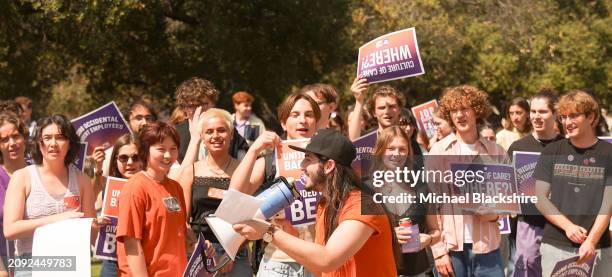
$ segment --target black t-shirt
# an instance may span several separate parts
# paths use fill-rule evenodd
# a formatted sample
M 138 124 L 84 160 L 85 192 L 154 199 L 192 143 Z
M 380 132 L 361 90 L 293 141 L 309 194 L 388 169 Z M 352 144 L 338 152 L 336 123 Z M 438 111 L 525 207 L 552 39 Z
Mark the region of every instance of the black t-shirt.
M 573 146 L 567 138 L 550 144 L 544 148 L 539 159 L 534 173 L 536 180 L 550 183 L 550 200 L 562 214 L 566 216 L 571 222 L 588 230 L 592 228 L 601 207 L 605 187 L 612 186 L 612 144 L 599 140 L 592 146 L 584 149 Z M 581 246 L 569 240 L 562 229 L 552 224 L 545 224 L 543 242 L 558 246 L 577 247 Z M 610 237 L 605 231 L 596 247 L 601 248 L 610 247 Z
M 515 151 L 519 151 L 536 152 L 540 153 L 549 143 L 557 141 L 563 139 L 563 136 L 559 135 L 551 140 L 539 140 L 534 137 L 532 133 L 518 140 L 511 144 L 508 150 L 508 154 L 511 159 L 513 158 L 513 154 Z M 547 222 L 546 220 L 537 209 L 534 204 L 526 203 L 521 205 L 522 214 L 520 218 L 531 225 L 537 226 L 543 228 Z

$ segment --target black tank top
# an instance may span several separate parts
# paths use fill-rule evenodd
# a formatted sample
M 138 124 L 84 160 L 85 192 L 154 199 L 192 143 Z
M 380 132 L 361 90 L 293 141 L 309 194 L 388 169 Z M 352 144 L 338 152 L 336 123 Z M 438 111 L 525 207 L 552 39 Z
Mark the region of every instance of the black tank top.
M 221 202 L 221 199 L 213 198 L 209 197 L 208 191 L 210 187 L 225 190 L 229 189 L 230 177 L 216 177 L 208 176 L 204 177 L 200 176 L 194 176 L 191 190 L 192 198 L 190 220 L 190 225 L 195 232 L 202 232 L 205 238 L 211 242 L 218 243 L 218 240 L 206 222 L 205 218 L 211 214 L 213 214 Z

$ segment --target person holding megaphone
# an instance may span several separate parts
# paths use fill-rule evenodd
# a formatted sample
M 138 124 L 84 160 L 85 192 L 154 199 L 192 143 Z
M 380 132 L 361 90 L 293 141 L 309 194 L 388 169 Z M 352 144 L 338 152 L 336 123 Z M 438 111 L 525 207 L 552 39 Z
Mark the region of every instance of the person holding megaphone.
M 305 152 L 305 157 L 300 166 L 306 177 L 305 189 L 318 191 L 322 193 L 317 209 L 315 242 L 307 242 L 282 230 L 287 221 L 269 222 L 258 220 L 252 220 L 234 225 L 234 230 L 249 240 L 263 240 L 274 245 L 300 264 L 304 265 L 310 271 L 322 276 L 397 276 L 394 256 L 398 248 L 393 238 L 392 227 L 383 206 L 372 203 L 371 192 L 360 182 L 350 166 L 356 155 L 356 149 L 348 139 L 334 129 L 318 130 L 306 148 L 291 147 L 295 150 Z M 366 205 L 362 215 L 362 205 Z

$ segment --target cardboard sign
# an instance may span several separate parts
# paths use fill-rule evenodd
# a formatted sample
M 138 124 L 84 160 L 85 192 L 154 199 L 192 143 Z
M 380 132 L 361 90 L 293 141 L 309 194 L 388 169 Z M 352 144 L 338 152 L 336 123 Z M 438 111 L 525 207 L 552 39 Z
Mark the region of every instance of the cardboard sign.
M 305 156 L 304 152 L 294 150 L 288 147 L 291 145 L 303 148 L 308 144 L 309 139 L 302 139 L 298 140 L 287 140 L 282 142 L 280 146 L 275 149 L 276 165 L 277 176 L 290 177 L 294 178 L 296 187 L 299 191 L 302 197 L 294 202 L 285 209 L 285 217 L 294 225 L 307 225 L 314 224 L 316 219 L 316 209 L 318 200 L 321 194 L 315 191 L 308 191 L 304 189 L 305 180 L 301 168 L 301 163 Z
M 358 176 L 364 176 L 369 173 L 370 168 L 372 164 L 373 158 L 373 149 L 377 139 L 377 130 L 358 138 L 353 141 L 353 145 L 355 146 L 357 154 L 351 165 L 352 168 Z
M 212 268 L 215 266 L 214 259 L 206 256 L 207 247 L 205 243 L 205 239 L 202 233 L 199 233 L 198 243 L 197 241 L 196 247 L 189 260 L 182 277 L 208 277 L 215 276 L 217 273 L 209 273 L 205 268 Z
M 121 191 L 122 187 L 124 186 L 127 181 L 126 179 L 111 177 L 107 177 L 107 180 L 105 188 L 103 204 L 102 211 L 102 215 L 104 216 L 118 218 L 119 214 L 119 198 Z
M 357 77 L 366 78 L 370 84 L 403 78 L 407 77 L 420 75 L 425 73 L 422 63 L 417 41 L 415 28 L 409 28 L 381 36 L 365 44 L 359 48 L 357 67 Z
M 593 271 L 594 263 L 595 259 L 593 257 L 591 260 L 579 265 L 576 262 L 579 257 L 577 256 L 571 258 L 560 261 L 556 264 L 551 274 L 551 277 L 590 277 L 593 275 Z
M 81 116 L 71 121 L 76 131 L 82 142 L 88 142 L 87 155 L 91 155 L 96 147 L 102 146 L 106 149 L 114 145 L 117 139 L 123 135 L 131 133 L 129 126 L 114 102 L 111 102 L 91 112 Z
M 490 208 L 500 213 L 509 213 L 520 214 L 520 204 L 516 201 L 504 201 L 498 197 L 511 197 L 517 193 L 513 166 L 501 164 L 474 164 L 452 163 L 450 171 L 454 172 L 454 176 L 460 176 L 456 171 L 471 172 L 475 174 L 470 174 L 470 178 L 467 177 L 468 173 L 464 173 L 465 177 L 461 184 L 456 181 L 452 186 L 454 195 L 469 195 L 468 200 L 464 203 L 458 205 L 464 210 L 473 212 L 478 210 L 481 207 L 485 207 Z
M 425 132 L 428 138 L 432 138 L 435 134 L 434 115 L 434 111 L 438 106 L 437 100 L 432 100 L 425 103 L 412 107 L 411 110 L 417 122 L 417 126 L 421 131 Z

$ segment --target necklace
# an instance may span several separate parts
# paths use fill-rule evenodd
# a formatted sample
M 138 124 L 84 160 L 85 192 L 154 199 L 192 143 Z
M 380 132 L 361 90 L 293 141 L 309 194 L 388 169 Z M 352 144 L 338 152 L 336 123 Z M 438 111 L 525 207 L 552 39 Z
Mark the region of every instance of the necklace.
M 166 176 L 165 176 L 160 180 L 158 180 L 156 179 L 147 172 L 144 170 L 142 171 L 144 175 L 155 182 L 162 183 L 166 178 Z
M 232 158 L 230 157 L 223 168 L 222 170 L 219 166 L 219 168 L 214 170 L 213 169 L 208 162 L 207 158 L 206 161 L 206 165 L 209 171 L 214 174 L 217 175 L 227 175 L 226 172 L 230 164 L 231 164 Z

